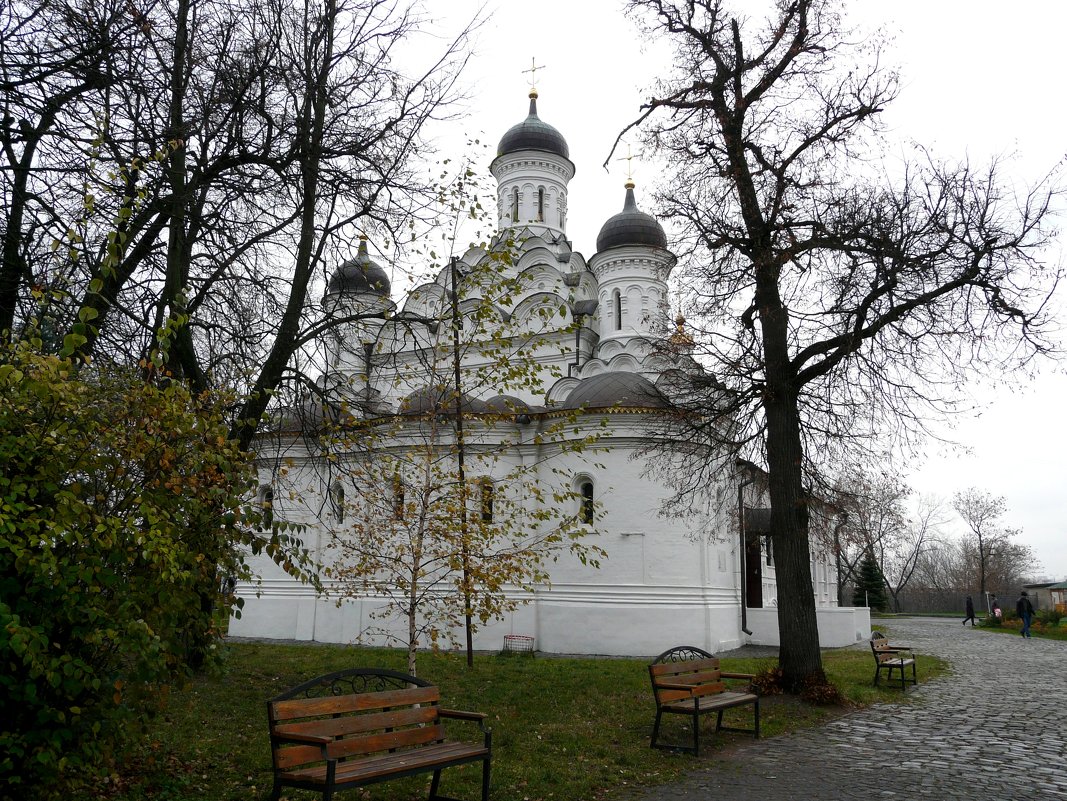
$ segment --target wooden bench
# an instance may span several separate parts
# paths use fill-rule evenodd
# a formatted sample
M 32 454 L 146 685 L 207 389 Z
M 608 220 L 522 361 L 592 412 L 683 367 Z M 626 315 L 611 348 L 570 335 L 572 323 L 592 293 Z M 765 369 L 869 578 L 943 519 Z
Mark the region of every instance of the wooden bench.
M 902 691 L 906 691 L 906 683 L 917 684 L 917 662 L 910 647 L 890 644 L 887 638 L 879 632 L 873 632 L 870 643 L 875 662 L 874 685 L 878 687 L 880 675 L 884 670 L 887 674 L 889 681 L 893 682 L 893 670 L 899 670 L 901 687 Z M 906 669 L 910 665 L 912 675 L 909 680 L 906 675 Z
M 759 738 L 759 697 L 753 693 L 728 690 L 724 679 L 737 679 L 752 680 L 754 676 L 749 674 L 721 672 L 718 659 L 708 652 L 692 646 L 681 646 L 670 649 L 657 657 L 649 666 L 649 673 L 657 709 L 651 741 L 651 747 L 689 752 L 695 754 L 699 753 L 699 718 L 704 713 L 717 712 L 716 731 L 733 731 L 750 732 Z M 664 713 L 686 715 L 692 717 L 693 746 L 661 744 L 659 738 L 661 721 Z M 721 725 L 725 709 L 752 704 L 754 711 L 754 729 L 729 728 Z
M 491 732 L 484 724 L 485 714 L 441 709 L 439 689 L 425 680 L 391 670 L 358 668 L 322 676 L 293 688 L 267 701 L 267 707 L 274 776 L 273 801 L 278 801 L 283 787 L 301 788 L 323 793 L 323 801 L 330 801 L 335 790 L 364 786 L 404 776 L 432 772 L 429 801 L 457 801 L 437 793 L 443 768 L 481 761 L 482 765 L 482 801 L 488 801 L 491 753 Z M 484 737 L 481 743 L 446 740 L 443 719 L 477 722 Z

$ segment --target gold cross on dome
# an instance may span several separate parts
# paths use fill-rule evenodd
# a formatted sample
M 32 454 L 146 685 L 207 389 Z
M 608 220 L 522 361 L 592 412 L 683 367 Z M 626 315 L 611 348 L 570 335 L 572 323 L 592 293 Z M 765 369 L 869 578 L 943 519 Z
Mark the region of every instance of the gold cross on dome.
M 530 72 L 531 76 L 529 80 L 531 90 L 536 90 L 536 74 L 537 70 L 545 69 L 544 65 L 540 66 L 536 65 L 535 57 L 531 57 L 531 68 L 527 70 L 523 70 L 523 74 Z
M 617 158 L 618 161 L 627 161 L 627 184 L 633 184 L 633 166 L 632 162 L 634 158 L 628 143 L 627 148 L 627 156 Z

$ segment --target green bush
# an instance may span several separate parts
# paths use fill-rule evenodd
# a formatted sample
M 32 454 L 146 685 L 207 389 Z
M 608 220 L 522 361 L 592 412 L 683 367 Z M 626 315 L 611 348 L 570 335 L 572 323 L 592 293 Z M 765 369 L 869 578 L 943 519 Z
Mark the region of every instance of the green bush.
M 1034 620 L 1036 621 L 1049 626 L 1055 626 L 1059 625 L 1061 617 L 1060 613 L 1053 609 L 1043 609 L 1035 611 Z
M 126 735 L 137 730 L 166 692 L 213 648 L 215 612 L 221 601 L 217 569 L 241 574 L 240 535 L 234 525 L 239 502 L 253 485 L 250 463 L 227 438 L 221 415 L 175 383 L 163 389 L 146 384 L 135 375 L 89 367 L 37 352 L 30 343 L 0 349 L 0 710 L 0 797 L 50 797 L 70 792 L 105 766 Z

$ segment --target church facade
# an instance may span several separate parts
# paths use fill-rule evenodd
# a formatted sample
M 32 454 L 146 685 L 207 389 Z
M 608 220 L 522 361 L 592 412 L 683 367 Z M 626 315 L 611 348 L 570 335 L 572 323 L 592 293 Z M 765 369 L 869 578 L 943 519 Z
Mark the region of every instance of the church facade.
M 363 419 L 399 419 L 375 451 L 396 458 L 425 446 L 427 430 L 446 420 L 443 411 L 466 420 L 467 471 L 485 481 L 479 516 L 489 520 L 506 509 L 524 531 L 549 524 L 530 505 L 558 504 L 554 521 L 570 520 L 603 555 L 597 567 L 564 551 L 546 563 L 547 580 L 503 590 L 518 604 L 477 628 L 475 648 L 499 651 L 506 635 L 530 637 L 538 651 L 575 654 L 652 655 L 684 642 L 713 652 L 749 643 L 778 643 L 772 533 L 759 524 L 759 469 L 726 462 L 712 487 L 680 513 L 662 514 L 673 493 L 668 473 L 650 467 L 649 438 L 656 432 L 672 370 L 696 368 L 681 318 L 670 320 L 667 283 L 675 261 L 660 223 L 638 208 L 633 182 L 626 184 L 622 211 L 606 219 L 589 260 L 572 249 L 566 233 L 568 183 L 575 173 L 565 138 L 538 116 L 536 92 L 531 92 L 529 115 L 503 135 L 490 168 L 497 183 L 498 242 L 507 239 L 508 257 L 494 260 L 485 249 L 473 249 L 396 304 L 386 272 L 370 259 L 366 242 L 330 279 L 323 302 L 352 320 L 330 343 L 329 368 L 322 384 L 344 399 L 345 412 Z M 241 617 L 230 622 L 231 635 L 341 643 L 391 644 L 404 640 L 404 621 L 369 584 L 364 592 L 341 591 L 331 566 L 340 558 L 337 543 L 375 534 L 344 515 L 345 504 L 381 502 L 387 514 L 400 515 L 413 492 L 401 479 L 329 468 L 366 459 L 365 438 L 325 453 L 311 446 L 295 424 L 260 446 L 262 498 L 268 498 L 272 514 L 303 525 L 303 538 L 314 559 L 326 568 L 323 592 L 296 580 L 266 559 L 253 563 L 262 581 L 237 588 L 245 603 Z M 868 610 L 839 607 L 833 557 L 826 549 L 813 555 L 811 569 L 822 645 L 848 645 L 870 634 Z M 480 305 L 475 276 L 495 273 L 508 283 L 500 297 Z M 518 475 L 566 487 L 537 496 L 514 488 Z M 458 330 L 489 343 L 458 351 Z M 455 410 L 443 391 L 455 379 Z

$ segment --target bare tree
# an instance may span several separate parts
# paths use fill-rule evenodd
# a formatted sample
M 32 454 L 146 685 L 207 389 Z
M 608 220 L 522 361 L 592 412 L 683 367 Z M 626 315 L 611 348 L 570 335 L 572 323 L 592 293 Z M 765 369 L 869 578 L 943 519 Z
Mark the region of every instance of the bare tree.
M 48 258 L 49 280 L 43 290 L 23 257 L 6 258 L 0 288 L 7 317 L 39 327 L 45 317 L 67 353 L 145 365 L 148 375 L 185 379 L 196 390 L 224 386 L 238 393 L 231 436 L 248 447 L 271 398 L 312 384 L 298 357 L 304 348 L 349 319 L 323 307 L 315 295 L 334 268 L 351 256 L 357 233 L 369 230 L 394 243 L 433 203 L 432 183 L 420 168 L 426 124 L 449 116 L 470 28 L 441 45 L 436 58 L 424 49 L 422 71 L 409 75 L 398 66 L 400 51 L 430 23 L 415 4 L 365 0 L 269 0 L 251 5 L 230 0 L 175 0 L 169 3 L 116 2 L 112 16 L 97 23 L 102 35 L 125 37 L 109 56 L 106 85 L 83 87 L 68 75 L 59 76 L 88 99 L 51 127 L 62 146 L 35 157 L 36 176 L 60 200 L 30 192 L 29 224 L 8 223 L 4 253 L 39 253 Z M 5 40 L 41 50 L 55 33 L 45 20 L 24 33 L 15 20 Z M 39 75 L 32 85 L 42 98 L 59 93 Z M 32 159 L 14 142 L 8 160 Z
M 1003 496 L 996 496 L 972 486 L 953 495 L 952 506 L 970 530 L 966 542 L 969 549 L 973 550 L 978 576 L 978 593 L 986 594 L 988 566 L 993 556 L 999 554 L 1019 530 L 1006 528 L 1001 518 L 1007 510 L 1007 502 Z
M 119 1 L 34 3 L 15 0 L 0 6 L 0 175 L 2 258 L 0 265 L 0 337 L 11 337 L 18 323 L 33 315 L 47 299 L 43 296 L 63 285 L 62 277 L 54 274 L 51 243 L 74 238 L 63 235 L 84 212 L 82 192 L 73 201 L 68 186 L 82 183 L 87 167 L 79 152 L 90 143 L 85 120 L 99 116 L 109 87 L 130 79 L 129 54 L 139 35 L 139 23 L 126 11 L 131 4 Z
M 681 280 L 689 294 L 690 319 L 704 350 L 696 358 L 716 371 L 714 385 L 701 375 L 681 402 L 689 433 L 767 463 L 777 568 L 782 669 L 790 686 L 822 673 L 809 564 L 809 491 L 819 486 L 828 464 L 889 433 L 908 442 L 924 431 L 924 420 L 951 407 L 955 389 L 970 369 L 1008 370 L 1047 350 L 1045 301 L 1059 274 L 1039 259 L 1056 190 L 1045 184 L 1019 199 L 1003 185 L 997 163 L 983 169 L 940 162 L 918 147 L 916 161 L 891 167 L 877 159 L 880 114 L 897 95 L 897 75 L 885 68 L 878 38 L 865 40 L 845 30 L 836 1 L 780 0 L 765 21 L 732 14 L 721 0 L 631 0 L 628 7 L 674 47 L 674 73 L 656 84 L 640 115 L 619 137 L 637 127 L 671 170 L 658 196 L 659 212 L 686 233 L 680 244 L 689 265 Z
M 903 535 L 889 544 L 882 551 L 880 564 L 895 611 L 903 611 L 901 597 L 914 578 L 924 555 L 939 544 L 944 527 L 949 522 L 943 502 L 938 498 L 930 495 L 918 498 L 915 509 L 908 519 Z
M 886 474 L 867 474 L 858 470 L 837 486 L 833 504 L 845 514 L 845 522 L 840 528 L 836 546 L 839 550 L 839 583 L 855 583 L 858 566 L 868 551 L 873 554 L 884 575 L 885 571 L 885 553 L 895 548 L 898 542 L 905 534 L 908 524 L 905 502 L 911 491 L 898 477 Z

